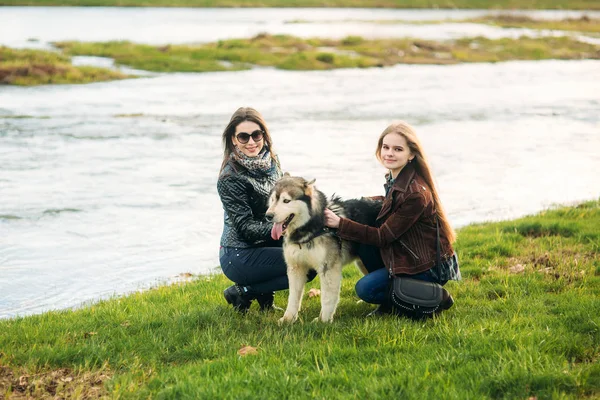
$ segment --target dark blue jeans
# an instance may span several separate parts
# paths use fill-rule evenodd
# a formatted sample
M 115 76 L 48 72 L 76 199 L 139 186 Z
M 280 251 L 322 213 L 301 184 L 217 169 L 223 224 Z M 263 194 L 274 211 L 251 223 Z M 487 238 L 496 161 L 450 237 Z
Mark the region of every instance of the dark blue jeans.
M 374 304 L 381 304 L 387 301 L 390 279 L 389 272 L 385 267 L 380 255 L 380 251 L 378 247 L 361 244 L 358 250 L 358 254 L 369 273 L 359 280 L 355 287 L 356 293 L 363 301 Z M 412 278 L 432 282 L 436 282 L 429 270 L 424 272 L 409 276 Z
M 268 293 L 289 288 L 289 284 L 286 269 L 286 265 L 283 254 L 283 249 L 279 247 L 241 248 L 226 247 L 222 247 L 219 254 L 221 267 L 226 277 L 235 283 L 245 287 L 249 290 L 258 293 Z M 312 281 L 316 275 L 316 271 L 312 271 L 307 275 L 308 281 Z
M 382 268 L 370 273 L 359 280 L 356 285 L 355 288 L 356 293 L 363 301 L 374 304 L 381 304 L 388 300 L 389 295 L 388 291 L 390 282 L 389 271 L 385 268 Z M 410 275 L 410 278 L 431 282 L 435 281 L 430 275 L 429 270 L 415 275 Z

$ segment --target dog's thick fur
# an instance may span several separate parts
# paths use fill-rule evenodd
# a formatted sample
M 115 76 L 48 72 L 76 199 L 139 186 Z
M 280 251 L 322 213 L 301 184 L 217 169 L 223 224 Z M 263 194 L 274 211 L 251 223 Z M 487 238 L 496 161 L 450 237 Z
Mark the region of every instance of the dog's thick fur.
M 266 214 L 275 224 L 271 233 L 274 239 L 284 236 L 283 248 L 289 282 L 289 296 L 287 308 L 280 322 L 293 322 L 297 319 L 307 278 L 307 273 L 312 269 L 316 271 L 320 277 L 321 287 L 321 306 L 320 319 L 325 322 L 331 322 L 335 313 L 340 294 L 342 275 L 342 267 L 352 261 L 356 262 L 364 274 L 366 271 L 356 252 L 359 244 L 341 239 L 335 234 L 335 230 L 330 230 L 324 226 L 324 212 L 326 207 L 341 217 L 345 217 L 367 225 L 373 226 L 381 207 L 381 202 L 365 198 L 343 201 L 338 197 L 333 197 L 328 201 L 323 193 L 316 189 L 313 180 L 309 182 L 300 177 L 293 177 L 286 173 L 275 185 L 269 198 L 269 207 Z

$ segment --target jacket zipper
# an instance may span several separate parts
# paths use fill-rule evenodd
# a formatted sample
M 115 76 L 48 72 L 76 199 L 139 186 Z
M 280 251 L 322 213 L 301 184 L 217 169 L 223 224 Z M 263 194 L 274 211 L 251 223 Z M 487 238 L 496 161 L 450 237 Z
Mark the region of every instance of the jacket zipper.
M 405 244 L 405 243 L 401 240 L 399 241 L 402 246 L 417 260 L 421 259 Z

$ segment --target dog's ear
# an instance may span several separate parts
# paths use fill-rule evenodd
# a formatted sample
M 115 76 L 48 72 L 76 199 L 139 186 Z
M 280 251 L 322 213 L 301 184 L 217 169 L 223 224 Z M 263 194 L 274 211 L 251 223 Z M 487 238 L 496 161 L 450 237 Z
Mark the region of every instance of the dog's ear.
M 289 172 L 285 172 L 283 175 L 283 177 L 290 177 L 291 175 L 290 176 Z
M 317 179 L 313 179 L 310 181 L 304 181 L 304 192 L 306 196 L 312 197 L 314 188 L 314 184 L 316 180 Z

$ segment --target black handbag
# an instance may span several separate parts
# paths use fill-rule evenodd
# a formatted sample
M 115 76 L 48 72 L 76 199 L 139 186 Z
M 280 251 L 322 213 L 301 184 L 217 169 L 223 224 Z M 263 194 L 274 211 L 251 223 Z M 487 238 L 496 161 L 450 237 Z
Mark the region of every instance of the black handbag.
M 404 315 L 416 319 L 420 319 L 430 317 L 440 309 L 440 305 L 443 299 L 443 290 L 442 286 L 436 283 L 419 280 L 406 277 L 395 277 L 392 279 L 391 292 L 391 301 L 392 309 L 398 314 Z
M 390 300 L 393 311 L 397 314 L 403 315 L 415 319 L 421 319 L 430 317 L 439 310 L 443 299 L 443 289 L 441 284 L 419 280 L 404 276 L 393 276 L 391 280 L 390 296 Z M 439 223 L 436 218 L 437 238 L 437 244 L 436 265 L 440 265 L 441 260 L 440 251 Z

